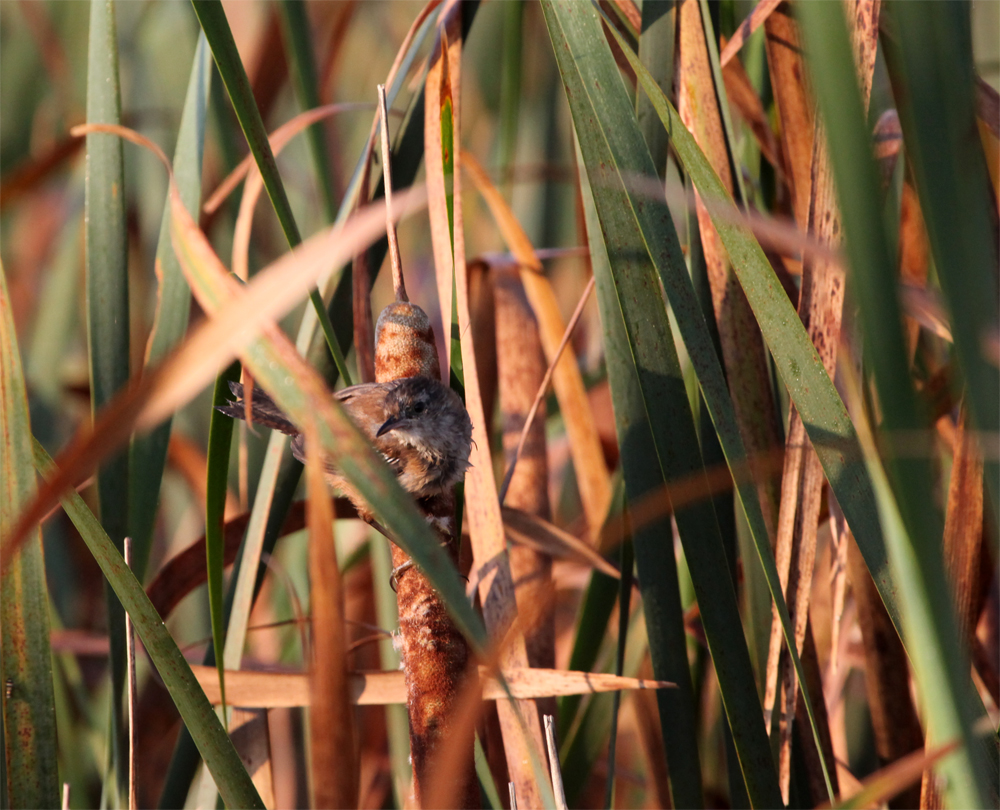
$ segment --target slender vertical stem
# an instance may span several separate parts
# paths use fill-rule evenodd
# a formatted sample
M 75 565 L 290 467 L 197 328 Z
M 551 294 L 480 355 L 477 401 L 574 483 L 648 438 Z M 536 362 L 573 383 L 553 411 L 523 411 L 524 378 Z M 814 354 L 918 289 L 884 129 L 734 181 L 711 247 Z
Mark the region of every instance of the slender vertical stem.
M 379 107 L 381 119 L 381 143 L 386 206 L 386 217 L 387 233 L 394 290 L 397 301 L 408 301 L 403 277 L 395 223 L 393 217 L 392 195 L 393 191 L 391 171 L 391 157 L 389 148 L 388 129 L 388 116 L 385 89 L 385 84 L 378 85 Z
M 556 807 L 560 810 L 566 810 L 567 805 L 559 761 L 558 751 L 555 740 L 554 727 L 554 719 L 552 715 L 544 715 L 544 727 L 546 744 L 549 760 L 553 791 L 556 799 Z
M 128 737 L 129 741 L 128 750 L 128 804 L 129 810 L 137 810 L 135 750 L 136 736 L 135 716 L 136 698 L 136 671 L 134 630 L 131 618 L 126 611 L 125 614 L 127 681 L 127 705 Z M 124 557 L 126 566 L 132 568 L 132 540 L 127 535 L 124 540 Z

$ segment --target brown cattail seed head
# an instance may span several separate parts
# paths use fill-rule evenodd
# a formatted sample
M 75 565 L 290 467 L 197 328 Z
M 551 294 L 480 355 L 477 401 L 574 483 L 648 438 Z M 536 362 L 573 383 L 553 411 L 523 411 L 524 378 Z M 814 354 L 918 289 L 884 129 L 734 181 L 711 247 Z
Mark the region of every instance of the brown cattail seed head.
M 440 380 L 440 369 L 433 330 L 428 317 L 422 308 L 409 302 L 396 301 L 386 306 L 380 315 L 376 326 L 375 345 L 375 373 L 377 382 L 385 382 L 404 377 L 423 376 Z

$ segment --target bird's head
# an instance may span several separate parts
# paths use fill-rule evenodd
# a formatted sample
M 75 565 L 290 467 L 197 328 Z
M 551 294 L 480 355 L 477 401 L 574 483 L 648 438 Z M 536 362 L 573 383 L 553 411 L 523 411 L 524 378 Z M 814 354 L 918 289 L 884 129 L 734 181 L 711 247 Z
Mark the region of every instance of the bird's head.
M 379 438 L 391 432 L 400 440 L 418 449 L 436 454 L 458 454 L 463 461 L 467 459 L 471 438 L 471 424 L 461 399 L 451 389 L 435 379 L 424 377 L 404 378 L 387 393 L 385 401 L 385 420 L 376 433 Z

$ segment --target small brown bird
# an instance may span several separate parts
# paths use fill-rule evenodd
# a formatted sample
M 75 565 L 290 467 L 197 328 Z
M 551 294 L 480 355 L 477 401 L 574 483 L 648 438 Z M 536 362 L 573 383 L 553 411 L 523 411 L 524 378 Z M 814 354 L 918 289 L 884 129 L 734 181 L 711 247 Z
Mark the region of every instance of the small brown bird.
M 358 427 L 391 466 L 403 488 L 419 499 L 443 494 L 464 478 L 471 449 L 471 422 L 460 397 L 451 389 L 435 379 L 420 376 L 399 379 L 388 382 L 359 384 L 338 391 L 334 395 Z M 295 458 L 305 462 L 305 437 L 272 400 L 261 389 L 255 389 L 252 398 L 252 421 L 293 436 L 292 451 Z M 361 499 L 340 473 L 334 460 L 326 457 L 324 461 L 328 480 L 333 487 L 349 497 L 364 518 L 369 514 Z M 243 385 L 230 382 L 230 388 L 236 399 L 218 410 L 234 418 L 245 419 Z

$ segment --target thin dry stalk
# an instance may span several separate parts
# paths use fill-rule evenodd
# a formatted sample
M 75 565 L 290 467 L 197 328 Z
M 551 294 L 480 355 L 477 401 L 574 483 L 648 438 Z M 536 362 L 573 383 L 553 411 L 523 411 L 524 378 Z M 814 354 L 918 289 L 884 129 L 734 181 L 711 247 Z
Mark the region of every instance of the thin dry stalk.
M 379 108 L 381 116 L 381 142 L 386 209 L 386 227 L 394 290 L 396 301 L 408 302 L 402 271 L 398 242 L 393 214 L 392 190 L 391 157 L 388 134 L 388 115 L 384 83 L 377 86 L 379 101 Z
M 567 810 L 567 802 L 560 767 L 558 751 L 555 738 L 554 719 L 552 715 L 544 715 L 545 737 L 553 789 L 556 801 L 556 807 L 560 810 Z
M 374 341 L 374 324 L 372 316 L 370 297 L 371 283 L 371 268 L 369 264 L 369 254 L 367 250 L 356 255 L 353 264 L 352 283 L 355 347 L 360 378 L 362 382 L 371 382 L 375 380 L 373 351 Z M 385 85 L 392 85 L 415 36 L 428 15 L 440 4 L 441 0 L 430 0 L 415 18 L 401 44 L 385 81 Z M 359 197 L 359 206 L 368 194 L 372 156 L 374 149 L 376 132 L 383 117 L 379 108 L 373 119 L 363 160 L 363 175 L 359 187 L 364 191 Z M 351 15 L 347 13 L 341 16 L 346 18 Z M 346 20 L 339 24 L 346 27 Z
M 128 760 L 128 802 L 129 810 L 136 810 L 137 806 L 136 763 L 136 749 L 137 731 L 135 721 L 136 715 L 137 693 L 135 645 L 134 627 L 130 616 L 126 611 L 125 617 L 127 680 Z M 126 567 L 131 568 L 132 564 L 132 537 L 124 537 L 124 559 Z
M 374 382 L 374 323 L 370 296 L 372 280 L 368 249 L 355 254 L 352 264 L 352 302 L 354 341 L 358 371 L 361 383 Z M 372 159 L 372 142 L 369 141 L 362 169 L 361 188 L 367 191 L 369 187 Z M 359 197 L 359 201 L 368 198 L 366 194 Z

